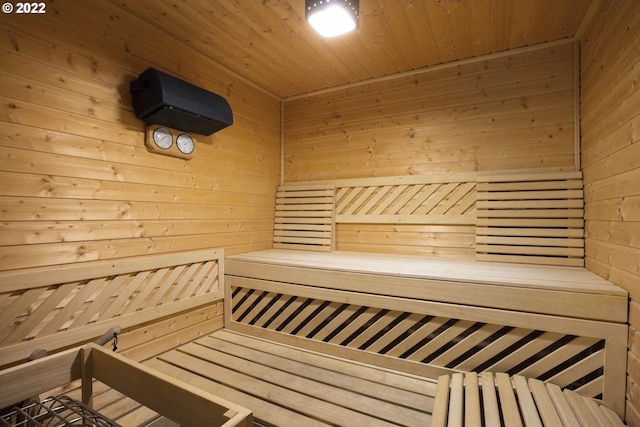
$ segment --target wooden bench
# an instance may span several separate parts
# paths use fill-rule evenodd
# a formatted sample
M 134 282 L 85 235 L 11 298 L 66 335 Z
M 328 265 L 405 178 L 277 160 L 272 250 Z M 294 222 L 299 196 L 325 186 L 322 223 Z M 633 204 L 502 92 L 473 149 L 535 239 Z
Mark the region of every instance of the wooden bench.
M 19 362 L 37 348 L 53 350 L 92 339 L 114 325 L 128 328 L 157 318 L 215 306 L 224 298 L 225 328 L 212 333 L 210 329 L 192 343 L 176 339 L 176 348 L 145 361 L 147 366 L 169 377 L 186 379 L 191 385 L 253 411 L 256 425 L 428 425 L 436 396 L 437 377 L 473 371 L 502 371 L 556 384 L 590 398 L 597 397 L 621 416 L 624 412 L 627 293 L 583 269 L 488 263 L 464 263 L 415 257 L 333 252 L 270 250 L 224 258 L 217 249 L 9 273 L 0 276 L 0 295 L 4 295 L 6 323 L 0 323 L 0 361 L 5 364 Z
M 221 396 L 251 410 L 257 425 L 291 427 L 366 426 L 429 426 L 436 385 L 435 380 L 402 373 L 295 347 L 289 346 L 222 329 L 150 360 L 144 364 L 171 377 L 178 378 L 202 390 Z
M 268 340 L 429 378 L 460 372 L 507 372 L 550 382 L 589 397 L 598 397 L 620 415 L 624 414 L 627 324 L 626 319 L 627 293 L 582 268 L 452 261 L 415 257 L 337 252 L 326 253 L 302 251 L 269 250 L 227 257 L 225 263 L 225 329 Z
M 496 426 L 521 427 L 563 426 L 572 427 L 589 426 L 620 427 L 625 425 L 615 412 L 593 399 L 582 396 L 570 390 L 562 390 L 556 385 L 517 375 L 511 377 L 505 373 L 496 373 L 484 372 L 480 374 L 474 373 L 444 375 L 438 378 L 436 397 L 432 415 L 431 427 L 492 427 Z

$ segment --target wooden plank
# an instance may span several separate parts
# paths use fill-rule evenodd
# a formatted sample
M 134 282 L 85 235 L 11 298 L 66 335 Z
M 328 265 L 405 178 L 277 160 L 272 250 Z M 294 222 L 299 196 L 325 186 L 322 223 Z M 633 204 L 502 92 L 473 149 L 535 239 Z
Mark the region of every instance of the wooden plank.
M 524 423 L 526 427 L 542 427 L 542 423 L 536 406 L 527 382 L 525 377 L 518 375 L 512 377 L 518 399 L 518 404 L 522 414 Z
M 545 228 L 549 227 L 560 228 L 582 228 L 584 225 L 584 220 L 576 218 L 570 218 L 566 219 L 560 218 L 554 219 L 534 218 L 536 219 L 526 218 L 521 219 L 515 218 L 486 218 L 478 217 L 476 224 L 482 227 L 530 227 Z
M 580 238 L 584 236 L 584 230 L 581 228 L 524 228 L 486 227 L 476 227 L 476 238 L 486 236 L 525 237 L 552 238 L 556 237 L 573 238 Z
M 481 417 L 480 396 L 480 392 L 477 372 L 465 373 L 464 386 L 465 391 L 464 400 L 464 427 L 481 427 L 483 424 Z
M 336 414 L 344 413 L 341 417 L 351 417 L 355 420 L 368 418 L 360 418 L 362 414 L 366 414 L 372 422 L 380 422 L 384 424 L 395 421 L 407 425 L 418 425 L 426 419 L 426 414 L 421 414 L 407 408 L 403 409 L 389 402 L 354 391 L 351 387 L 344 388 L 344 383 L 334 385 L 327 381 L 318 381 L 318 378 L 313 378 L 313 371 L 301 376 L 301 371 L 297 371 L 295 362 L 280 358 L 277 364 L 273 365 L 265 360 L 254 361 L 220 351 L 209 341 L 206 347 L 202 345 L 188 344 L 181 347 L 179 351 L 206 360 L 212 360 L 216 363 L 242 373 L 264 383 L 265 388 L 269 388 L 273 385 L 293 392 L 306 393 L 312 390 L 313 401 L 318 400 L 334 405 L 339 405 L 334 408 Z M 337 407 L 342 406 L 345 402 L 349 402 L 348 413 Z M 303 411 L 307 408 L 303 406 L 296 409 Z M 308 367 L 309 371 L 313 369 Z
M 605 406 L 601 405 L 600 408 L 604 415 L 607 419 L 609 423 L 612 427 L 624 427 L 625 425 L 620 418 L 614 411 L 610 409 Z
M 478 182 L 476 187 L 478 192 L 497 191 L 501 192 L 508 191 L 528 190 L 537 191 L 549 190 L 568 189 L 583 189 L 583 184 L 581 179 L 574 179 L 576 180 L 534 181 L 516 181 L 508 183 L 498 182 Z
M 373 379 L 383 375 L 373 375 L 369 378 L 359 378 L 350 371 L 355 370 L 348 362 L 328 357 L 321 359 L 322 355 L 315 359 L 303 351 L 297 351 L 293 350 L 288 353 L 285 347 L 282 352 L 277 346 L 270 347 L 268 351 L 260 346 L 260 340 L 245 338 L 243 343 L 237 334 L 216 333 L 209 336 L 198 339 L 197 343 L 213 350 L 219 351 L 231 357 L 229 361 L 238 358 L 254 361 L 258 364 L 283 370 L 290 374 L 310 380 L 322 383 L 378 400 L 386 400 L 382 404 L 388 411 L 395 411 L 387 402 L 409 408 L 416 412 L 426 414 L 429 407 L 425 394 L 417 393 L 400 388 L 392 387 Z M 365 403 L 353 403 L 350 408 L 354 409 Z M 235 340 L 224 340 L 230 335 L 236 335 Z M 216 363 L 227 363 L 220 359 L 216 359 Z M 379 411 L 375 409 L 369 412 L 371 415 Z M 400 381 L 411 381 L 408 377 Z M 251 344 L 257 343 L 257 349 Z M 332 401 L 338 399 L 337 395 Z M 320 361 L 319 365 L 314 362 Z
M 473 215 L 388 215 L 346 215 L 338 214 L 336 217 L 336 223 L 355 223 L 374 224 L 378 223 L 403 224 L 444 224 L 467 225 L 471 225 L 475 224 L 476 217 Z
M 560 387 L 550 382 L 549 381 L 546 385 L 547 390 L 557 412 L 562 421 L 563 425 L 569 427 L 580 427 L 580 423 L 576 417 L 567 398 L 562 392 Z
M 479 200 L 486 201 L 487 206 L 494 201 L 505 200 L 569 200 L 573 199 L 580 200 L 583 196 L 582 190 L 568 190 L 524 191 L 497 191 L 490 189 L 488 192 L 477 190 L 476 196 Z
M 56 283 L 63 283 L 130 273 L 139 271 L 150 270 L 171 265 L 177 265 L 214 259 L 219 259 L 223 257 L 223 249 L 211 249 L 160 254 L 149 256 L 122 258 L 115 262 L 111 260 L 86 262 L 79 265 L 63 265 L 2 272 L 0 276 L 0 293 L 5 293 L 22 289 L 44 286 Z
M 438 377 L 437 382 L 437 387 L 435 395 L 435 402 L 432 414 L 431 425 L 433 427 L 446 427 L 449 408 L 450 385 L 451 377 L 450 375 L 443 375 Z
M 478 174 L 477 181 L 480 182 L 510 182 L 514 181 L 518 182 L 535 181 L 547 181 L 570 180 L 582 179 L 582 173 L 579 171 L 570 171 L 566 172 L 543 172 L 538 174 L 532 175 L 525 173 L 517 173 L 505 174 L 488 172 L 490 173 L 482 173 Z
M 525 209 L 548 209 L 571 208 L 582 208 L 584 204 L 583 199 L 561 199 L 557 200 L 541 199 L 539 200 L 481 200 L 477 202 L 476 207 L 479 209 L 510 209 L 514 208 Z
M 557 413 L 547 389 L 542 381 L 533 378 L 529 378 L 528 383 L 539 413 L 545 426 L 559 425 L 563 425 L 559 415 Z
M 464 373 L 454 373 L 451 377 L 451 384 L 450 397 L 447 420 L 447 427 L 462 427 L 464 420 Z
M 591 427 L 597 427 L 598 423 L 593 418 L 588 406 L 581 396 L 574 392 L 564 388 L 563 393 L 567 400 L 572 410 L 582 426 Z
M 505 425 L 516 427 L 522 427 L 523 425 L 513 387 L 509 375 L 504 373 L 496 373 L 495 376 L 496 384 L 502 409 L 503 420 Z
M 78 349 L 70 349 L 59 353 L 12 367 L 0 371 L 0 383 L 5 385 L 0 390 L 0 407 L 5 408 L 37 395 L 74 381 L 81 377 L 81 360 Z
M 529 312 L 533 306 L 545 313 L 572 315 L 573 310 L 578 310 L 581 304 L 590 301 L 584 312 L 575 317 L 612 319 L 612 307 L 626 307 L 626 297 L 622 294 L 609 296 L 607 292 L 619 292 L 619 288 L 608 286 L 597 287 L 590 292 L 585 284 L 575 287 L 575 283 L 587 283 L 588 277 L 570 277 L 580 271 L 571 271 L 564 281 L 553 282 L 554 273 L 550 271 L 542 276 L 543 270 L 539 269 L 527 277 L 527 268 L 519 267 L 507 272 L 476 269 L 471 265 L 456 263 L 450 264 L 439 262 L 433 265 L 412 266 L 408 257 L 393 258 L 367 255 L 374 262 L 363 270 L 364 260 L 354 255 L 342 259 L 348 264 L 336 263 L 341 258 L 333 259 L 315 269 L 307 268 L 307 262 L 286 261 L 286 254 L 272 253 L 279 260 L 274 264 L 268 261 L 251 263 L 228 258 L 226 262 L 228 274 L 237 274 L 281 282 L 293 281 L 297 283 L 315 286 L 331 286 L 336 288 L 446 302 L 450 301 L 453 288 L 458 301 L 471 305 L 476 304 Z M 386 286 L 390 277 L 403 277 L 393 289 Z M 602 306 L 605 299 L 610 308 L 604 311 Z M 556 302 L 565 302 L 552 311 Z M 320 259 L 314 256 L 314 263 L 322 263 Z M 575 297 L 574 292 L 581 294 L 579 301 Z M 394 258 L 400 264 L 393 266 Z M 520 277 L 519 270 L 526 275 Z M 429 268 L 420 272 L 420 268 Z M 481 289 L 477 284 L 484 284 Z M 566 307 L 573 307 L 569 312 Z M 331 268 L 332 261 L 336 267 Z M 518 304 L 522 297 L 522 305 Z
M 583 209 L 555 209 L 541 210 L 533 209 L 529 210 L 519 209 L 492 209 L 489 211 L 481 211 L 477 212 L 478 217 L 503 218 L 529 218 L 533 219 L 542 218 L 583 218 Z
M 373 365 L 354 363 L 349 359 L 336 358 L 324 353 L 319 353 L 296 347 L 285 346 L 273 341 L 261 339 L 255 336 L 237 333 L 224 329 L 213 333 L 216 338 L 252 349 L 298 361 L 314 366 L 340 373 L 356 378 L 380 383 L 398 390 L 405 390 L 423 395 L 427 398 L 433 397 L 436 389 L 436 384 L 433 379 L 421 375 L 417 376 L 409 375 L 399 371 L 383 369 Z M 426 410 L 430 409 L 427 403 Z
M 181 352 L 171 352 L 161 357 L 161 360 L 180 366 L 193 372 L 198 372 L 205 377 L 227 385 L 242 383 L 247 389 L 252 390 L 251 394 L 265 396 L 269 402 L 289 408 L 326 422 L 339 424 L 344 420 L 353 420 L 357 422 L 365 422 L 378 423 L 382 425 L 392 425 L 392 424 L 371 416 L 363 414 L 333 403 L 311 397 L 307 394 L 295 390 L 296 379 L 290 378 L 293 383 L 273 383 L 267 380 L 261 379 L 237 370 L 238 366 L 233 369 L 219 366 Z M 249 366 L 242 364 L 243 368 Z
M 266 401 L 243 392 L 232 386 L 228 386 L 208 379 L 207 378 L 158 359 L 153 359 L 145 363 L 145 364 L 160 372 L 162 372 L 175 378 L 182 378 L 199 389 L 209 393 L 219 393 L 244 406 L 252 408 L 256 418 L 277 425 L 303 425 L 313 427 L 326 427 L 330 425 L 316 419 L 310 418 L 280 406 L 272 404 Z
M 197 388 L 133 362 L 115 353 L 108 353 L 99 347 L 91 345 L 91 364 L 92 374 L 95 378 L 120 391 L 135 400 L 152 409 L 185 426 L 221 425 L 237 416 L 242 419 L 250 421 L 250 411 L 216 396 L 202 391 Z M 231 417 L 227 414 L 230 409 L 235 412 Z
M 573 247 L 584 248 L 584 239 L 580 238 L 557 238 L 541 237 L 537 238 L 531 237 L 517 237 L 487 236 L 478 235 L 476 238 L 476 243 L 481 244 L 502 246 L 509 245 L 524 245 L 544 247 L 549 247 L 553 246 L 560 247 Z
M 494 379 L 493 374 L 489 372 L 480 373 L 483 401 L 484 426 L 489 427 L 497 427 L 501 426 L 500 410 L 498 404 L 496 392 L 496 385 Z

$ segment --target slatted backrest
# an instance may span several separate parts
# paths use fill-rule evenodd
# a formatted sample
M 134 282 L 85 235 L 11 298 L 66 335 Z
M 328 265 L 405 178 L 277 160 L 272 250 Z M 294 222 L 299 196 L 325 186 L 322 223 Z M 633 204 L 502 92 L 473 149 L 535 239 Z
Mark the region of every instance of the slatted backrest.
M 122 259 L 7 272 L 0 274 L 0 366 L 26 359 L 32 351 L 38 349 L 53 350 L 81 344 L 99 336 L 114 326 L 126 328 L 207 304 L 224 297 L 223 249 L 211 249 Z
M 370 178 L 364 179 L 336 180 L 336 222 L 341 223 L 416 224 L 444 224 L 471 225 L 475 223 L 475 173 L 453 173 L 416 176 Z
M 563 390 L 557 385 L 518 375 L 511 377 L 505 373 L 484 372 L 479 375 L 475 373 L 457 373 L 450 375 L 439 376 L 431 423 L 431 427 L 501 427 L 524 427 L 561 426 L 576 427 L 587 426 L 620 427 L 625 426 L 618 414 L 595 400 L 578 394 L 570 390 Z
M 564 172 L 538 173 L 529 174 L 521 173 L 478 176 L 477 201 L 476 260 L 578 266 L 584 266 L 584 240 L 583 233 L 584 221 L 582 172 Z
M 276 198 L 274 232 L 274 248 L 282 248 L 319 251 L 331 251 L 335 249 L 335 187 L 331 184 L 321 184 L 317 185 L 283 185 L 278 188 Z

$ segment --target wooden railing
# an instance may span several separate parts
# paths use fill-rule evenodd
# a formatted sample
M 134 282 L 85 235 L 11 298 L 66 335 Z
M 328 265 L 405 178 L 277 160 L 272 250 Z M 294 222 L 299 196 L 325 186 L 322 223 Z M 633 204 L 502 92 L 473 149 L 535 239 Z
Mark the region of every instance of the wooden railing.
M 101 335 L 107 330 L 115 326 L 126 328 L 208 304 L 223 298 L 223 249 L 211 249 L 107 261 L 91 262 L 63 266 L 7 272 L 0 274 L 0 300 L 2 304 L 0 315 L 0 367 L 27 358 L 31 352 L 37 349 L 52 350 L 81 344 Z

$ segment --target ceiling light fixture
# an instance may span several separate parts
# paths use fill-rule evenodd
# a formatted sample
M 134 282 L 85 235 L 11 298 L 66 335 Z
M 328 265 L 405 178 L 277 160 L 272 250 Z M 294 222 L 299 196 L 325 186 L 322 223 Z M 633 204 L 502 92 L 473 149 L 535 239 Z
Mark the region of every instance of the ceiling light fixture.
M 305 0 L 305 18 L 314 29 L 322 36 L 328 38 L 344 34 L 358 28 L 359 18 L 359 0 Z

